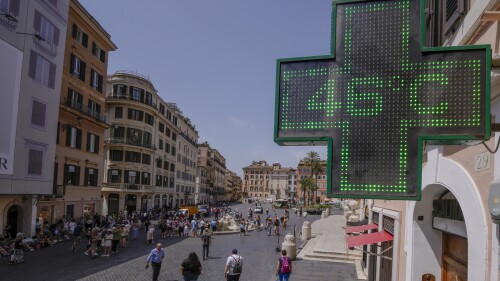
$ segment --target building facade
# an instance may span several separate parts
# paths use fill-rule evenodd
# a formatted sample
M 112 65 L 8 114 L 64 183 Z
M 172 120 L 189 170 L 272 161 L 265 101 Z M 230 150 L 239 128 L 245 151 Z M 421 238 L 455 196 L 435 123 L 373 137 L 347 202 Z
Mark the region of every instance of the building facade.
M 41 1 L 1 0 L 0 5 L 0 81 L 2 97 L 0 108 L 2 138 L 0 140 L 0 226 L 11 225 L 11 234 L 23 232 L 29 235 L 35 234 L 35 220 L 38 216 L 37 211 L 38 197 L 53 195 L 54 158 L 56 151 L 56 136 L 58 132 L 57 125 L 62 76 L 68 12 L 68 0 Z
M 93 215 L 102 211 L 101 188 L 104 171 L 104 155 L 103 151 L 105 132 L 108 127 L 107 119 L 105 115 L 105 79 L 109 52 L 117 49 L 110 36 L 104 29 L 77 0 L 71 0 L 69 8 L 63 71 L 60 98 L 56 153 L 54 168 L 54 196 L 42 196 L 39 200 L 37 215 L 40 220 L 52 224 L 64 217 L 69 218 L 79 218 Z
M 177 139 L 177 149 L 176 182 L 176 186 L 175 190 L 177 207 L 185 204 L 190 205 L 195 204 L 196 183 L 196 179 L 198 155 L 198 133 L 195 127 L 187 117 L 183 116 L 181 112 L 177 109 L 176 111 L 178 115 L 178 124 L 179 136 Z M 177 106 L 171 105 L 175 108 Z
M 296 170 L 291 168 L 283 167 L 278 163 L 273 163 L 272 168 L 270 186 L 270 198 L 274 200 L 279 199 L 291 199 L 292 192 L 295 188 L 296 180 L 295 181 Z
M 420 201 L 367 200 L 369 223 L 375 224 L 377 232 L 383 232 L 392 238 L 388 241 L 363 246 L 364 250 L 362 265 L 370 280 L 384 281 L 389 280 L 421 280 L 424 274 L 433 280 L 498 280 L 499 227 L 491 219 L 488 206 L 489 183 L 500 179 L 500 168 L 496 163 L 500 158 L 500 153 L 490 153 L 483 145 L 467 146 L 439 145 L 428 145 L 423 152 L 422 183 L 422 195 Z M 426 13 L 426 46 L 453 46 L 483 44 L 490 44 L 493 53 L 491 79 L 491 106 L 492 122 L 499 123 L 500 105 L 499 101 L 500 83 L 497 66 L 500 65 L 498 51 L 500 43 L 498 38 L 500 5 L 497 1 L 424 1 L 426 10 L 433 13 Z M 493 149 L 499 140 L 496 133 L 492 138 L 483 144 Z M 419 1 L 411 1 L 412 5 Z
M 272 169 L 274 168 L 266 163 L 268 162 L 261 160 L 263 161 L 253 161 L 251 165 L 243 167 L 243 193 L 248 194 L 248 198 L 255 200 L 258 200 L 263 203 L 265 198 L 270 198 L 271 194 L 270 184 Z
M 318 203 L 323 203 L 327 198 L 326 194 L 327 180 L 327 161 L 320 161 L 322 169 L 314 174 L 311 171 L 311 167 L 306 165 L 303 161 L 300 161 L 297 168 L 296 177 L 296 188 L 295 199 L 299 202 L 308 202 L 309 204 Z M 317 187 L 316 190 L 312 191 L 303 190 L 299 181 L 307 177 L 312 177 L 314 180 Z

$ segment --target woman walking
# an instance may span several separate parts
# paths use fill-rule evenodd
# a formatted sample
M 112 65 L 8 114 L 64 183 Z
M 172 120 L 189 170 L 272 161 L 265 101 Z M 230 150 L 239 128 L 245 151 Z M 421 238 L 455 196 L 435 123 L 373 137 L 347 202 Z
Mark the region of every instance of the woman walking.
M 198 276 L 201 274 L 202 268 L 201 264 L 197 255 L 195 252 L 191 252 L 187 258 L 182 262 L 181 267 L 181 273 L 184 279 L 184 281 L 196 281 L 198 280 Z

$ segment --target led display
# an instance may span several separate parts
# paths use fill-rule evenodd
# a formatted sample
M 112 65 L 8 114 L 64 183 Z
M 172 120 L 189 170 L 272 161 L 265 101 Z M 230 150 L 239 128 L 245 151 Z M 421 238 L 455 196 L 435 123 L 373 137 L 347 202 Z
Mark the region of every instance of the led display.
M 349 2 L 335 4 L 332 16 L 332 56 L 283 59 L 278 60 L 275 132 L 275 141 L 282 145 L 299 145 L 311 143 L 329 143 L 329 160 L 328 195 L 336 197 L 420 200 L 422 155 L 424 142 L 457 143 L 489 137 L 489 46 L 468 46 L 425 49 L 421 43 L 421 2 L 417 0 Z

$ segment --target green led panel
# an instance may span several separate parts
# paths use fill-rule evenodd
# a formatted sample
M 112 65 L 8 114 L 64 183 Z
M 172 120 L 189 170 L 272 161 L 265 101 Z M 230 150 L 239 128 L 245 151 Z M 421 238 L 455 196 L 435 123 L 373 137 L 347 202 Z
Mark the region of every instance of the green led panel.
M 442 48 L 423 48 L 421 29 L 423 0 L 393 0 L 388 1 L 348 1 L 334 4 L 332 16 L 332 55 L 319 57 L 282 59 L 278 60 L 276 101 L 275 140 L 279 145 L 305 145 L 313 143 L 329 145 L 329 160 L 328 194 L 335 197 L 419 200 L 421 187 L 421 167 L 424 142 L 447 143 L 457 144 L 472 140 L 488 139 L 490 133 L 489 126 L 489 80 L 491 51 L 489 46 L 466 46 Z

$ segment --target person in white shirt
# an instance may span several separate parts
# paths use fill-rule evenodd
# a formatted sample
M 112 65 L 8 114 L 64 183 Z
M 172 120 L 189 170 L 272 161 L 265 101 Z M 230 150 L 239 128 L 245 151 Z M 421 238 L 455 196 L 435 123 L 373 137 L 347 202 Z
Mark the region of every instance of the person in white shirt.
M 227 281 L 239 281 L 242 270 L 243 264 L 243 259 L 238 253 L 237 249 L 233 249 L 232 251 L 232 255 L 229 256 L 226 262 L 226 264 L 224 270 L 224 276 Z

